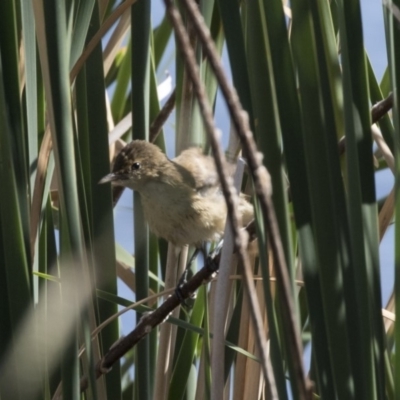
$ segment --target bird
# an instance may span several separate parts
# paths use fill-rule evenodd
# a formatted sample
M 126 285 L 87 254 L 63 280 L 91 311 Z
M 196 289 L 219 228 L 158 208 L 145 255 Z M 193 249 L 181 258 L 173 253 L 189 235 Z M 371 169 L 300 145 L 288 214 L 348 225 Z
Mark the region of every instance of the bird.
M 173 159 L 169 159 L 158 146 L 143 140 L 134 140 L 125 146 L 116 157 L 112 171 L 100 180 L 101 184 L 109 182 L 114 185 L 127 187 L 139 193 L 145 218 L 151 231 L 176 246 L 192 245 L 199 249 L 205 242 L 217 241 L 223 236 L 227 214 L 226 203 L 221 188 L 213 157 L 204 155 L 200 147 L 191 147 L 183 151 L 180 155 Z M 253 219 L 253 205 L 241 194 L 238 208 L 243 227 Z M 228 164 L 233 173 L 234 164 Z

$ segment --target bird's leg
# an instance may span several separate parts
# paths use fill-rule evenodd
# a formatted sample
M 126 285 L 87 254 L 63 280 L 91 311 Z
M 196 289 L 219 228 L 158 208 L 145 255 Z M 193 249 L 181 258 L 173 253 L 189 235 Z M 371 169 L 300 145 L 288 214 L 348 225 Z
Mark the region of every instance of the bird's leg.
M 191 266 L 193 262 L 196 258 L 199 252 L 199 248 L 195 248 L 195 249 L 186 265 L 185 269 L 183 273 L 179 279 L 178 282 L 176 289 L 176 294 L 179 299 L 183 304 L 187 305 L 185 301 L 183 301 L 180 291 L 181 286 L 183 286 L 188 280 L 188 276 L 190 280 L 190 278 L 193 274 L 191 270 Z
M 191 269 L 192 264 L 199 254 L 201 252 L 204 258 L 205 261 L 207 257 L 207 253 L 206 242 L 203 242 L 200 247 L 196 247 L 189 260 L 186 265 L 186 267 L 178 282 L 178 284 L 175 291 L 177 296 L 181 302 L 181 303 L 185 305 L 186 307 L 191 308 L 191 306 L 185 301 L 182 298 L 180 290 L 181 286 L 185 284 L 190 278 L 193 274 L 192 270 Z
M 207 244 L 206 242 L 202 242 L 200 246 L 196 247 L 189 260 L 187 263 L 185 270 L 179 280 L 180 285 L 185 283 L 188 279 L 188 277 L 192 271 L 191 272 L 191 268 L 192 264 L 199 254 L 200 252 L 203 256 L 203 257 L 204 262 L 208 257 Z
M 178 281 L 178 288 L 187 282 L 189 274 L 191 271 L 190 267 L 194 260 L 197 256 L 199 250 L 196 248 L 189 260 L 182 275 L 181 276 Z
M 210 256 L 218 254 L 221 252 L 224 242 L 224 239 L 222 238 L 217 244 L 214 248 L 211 253 L 207 255 Z
M 181 292 L 181 288 L 188 280 L 188 276 L 191 271 L 190 268 L 193 262 L 201 252 L 205 263 L 208 257 L 212 257 L 221 252 L 224 241 L 222 238 L 219 243 L 210 252 L 210 254 L 207 250 L 207 243 L 203 241 L 200 247 L 196 247 L 187 264 L 185 270 L 179 280 L 177 286 L 175 290 L 176 295 L 183 306 L 190 309 L 194 306 L 188 304 L 188 301 L 183 299 Z M 192 298 L 195 298 L 195 293 Z

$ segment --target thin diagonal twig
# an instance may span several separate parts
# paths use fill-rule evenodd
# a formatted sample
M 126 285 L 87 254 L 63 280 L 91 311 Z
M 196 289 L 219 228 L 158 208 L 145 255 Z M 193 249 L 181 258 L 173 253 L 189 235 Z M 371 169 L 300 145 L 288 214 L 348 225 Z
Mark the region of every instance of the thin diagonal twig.
M 149 142 L 154 143 L 157 138 L 159 133 L 175 106 L 176 98 L 176 90 L 174 89 L 170 96 L 152 123 L 149 130 Z

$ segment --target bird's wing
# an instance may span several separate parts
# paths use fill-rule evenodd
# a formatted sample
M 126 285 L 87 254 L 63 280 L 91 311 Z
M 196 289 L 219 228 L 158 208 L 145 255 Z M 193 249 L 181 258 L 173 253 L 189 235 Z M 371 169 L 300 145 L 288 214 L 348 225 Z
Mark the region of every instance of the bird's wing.
M 224 201 L 221 190 L 220 183 L 214 160 L 211 156 L 204 155 L 200 148 L 189 148 L 181 153 L 178 157 L 171 161 L 178 167 L 182 174 L 186 174 L 190 175 L 190 179 L 185 179 L 186 182 L 190 182 L 189 186 L 202 196 L 207 197 L 216 202 Z M 242 222 L 244 226 L 248 224 L 249 221 L 253 219 L 253 207 L 244 194 L 241 193 L 239 200 L 239 212 L 242 218 Z M 236 165 L 227 162 L 228 175 L 233 176 Z
M 199 192 L 200 194 L 205 195 L 209 193 L 209 191 L 214 191 L 219 190 L 220 182 L 213 158 L 203 154 L 200 148 L 193 147 L 183 151 L 180 155 L 173 160 L 177 164 L 189 172 L 192 177 L 192 188 Z

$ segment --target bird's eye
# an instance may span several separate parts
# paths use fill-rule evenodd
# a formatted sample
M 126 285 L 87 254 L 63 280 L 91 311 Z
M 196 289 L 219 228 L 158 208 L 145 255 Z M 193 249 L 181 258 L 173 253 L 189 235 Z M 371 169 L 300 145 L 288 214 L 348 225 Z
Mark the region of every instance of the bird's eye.
M 136 170 L 140 169 L 140 163 L 138 162 L 136 162 L 132 164 L 131 168 L 132 170 Z

